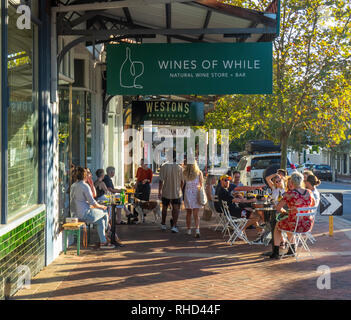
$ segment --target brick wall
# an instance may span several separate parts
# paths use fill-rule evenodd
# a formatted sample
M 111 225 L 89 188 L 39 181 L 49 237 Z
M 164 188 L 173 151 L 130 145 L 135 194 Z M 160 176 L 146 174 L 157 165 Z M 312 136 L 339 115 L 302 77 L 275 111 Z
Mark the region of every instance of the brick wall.
M 45 266 L 45 225 L 46 213 L 42 211 L 41 213 L 30 219 L 4 235 L 0 236 L 0 300 L 5 299 L 5 296 L 12 296 L 18 289 L 18 279 L 19 277 L 18 266 L 24 266 L 24 270 L 30 271 L 32 277 L 38 273 Z

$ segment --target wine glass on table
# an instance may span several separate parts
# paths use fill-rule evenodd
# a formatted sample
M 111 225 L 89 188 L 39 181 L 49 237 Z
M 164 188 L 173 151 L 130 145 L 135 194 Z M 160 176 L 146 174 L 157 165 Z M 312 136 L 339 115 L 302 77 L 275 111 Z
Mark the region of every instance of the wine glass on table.
M 265 199 L 265 204 L 269 203 L 268 202 L 267 199 L 268 201 L 268 195 L 269 197 L 268 192 L 268 190 L 265 190 L 263 195 Z

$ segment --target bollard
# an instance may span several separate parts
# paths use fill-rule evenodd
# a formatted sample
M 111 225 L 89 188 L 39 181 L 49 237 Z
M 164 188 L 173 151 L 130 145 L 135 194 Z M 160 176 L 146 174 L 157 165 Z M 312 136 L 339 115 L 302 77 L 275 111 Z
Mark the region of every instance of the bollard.
M 329 216 L 329 236 L 332 237 L 333 235 L 333 216 Z

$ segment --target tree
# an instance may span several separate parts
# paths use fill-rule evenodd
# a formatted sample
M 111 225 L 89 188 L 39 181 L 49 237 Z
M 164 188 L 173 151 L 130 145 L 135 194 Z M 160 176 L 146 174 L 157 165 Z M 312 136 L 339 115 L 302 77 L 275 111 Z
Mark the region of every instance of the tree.
M 258 126 L 264 135 L 274 141 L 279 141 L 282 148 L 282 159 L 286 159 L 289 140 L 295 133 L 308 131 L 309 135 L 327 145 L 337 144 L 346 138 L 344 132 L 351 120 L 350 87 L 350 66 L 351 62 L 350 49 L 351 5 L 348 1 L 304 0 L 284 0 L 281 7 L 280 34 L 273 42 L 274 49 L 273 58 L 273 95 L 256 95 L 248 96 L 238 95 L 225 97 L 219 101 L 213 114 L 208 114 L 206 120 L 210 121 L 212 126 L 221 124 L 233 130 L 232 137 L 237 138 Z M 262 10 L 262 6 L 266 6 L 268 2 L 257 3 L 253 1 L 241 1 L 237 0 L 230 3 Z M 286 169 L 286 161 L 281 161 L 282 167 Z

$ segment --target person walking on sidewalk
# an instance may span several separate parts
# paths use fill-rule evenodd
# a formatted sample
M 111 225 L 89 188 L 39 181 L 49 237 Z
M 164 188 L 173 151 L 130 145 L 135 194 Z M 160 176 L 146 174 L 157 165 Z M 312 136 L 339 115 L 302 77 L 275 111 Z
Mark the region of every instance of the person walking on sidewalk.
M 203 175 L 195 160 L 193 164 L 187 164 L 183 172 L 185 183 L 184 199 L 184 203 L 187 215 L 186 214 L 187 234 L 191 236 L 191 218 L 193 214 L 196 230 L 195 237 L 198 238 L 200 237 L 200 228 L 199 209 L 203 206 L 198 202 L 199 189 L 203 184 Z
M 159 178 L 159 197 L 162 201 L 162 216 L 161 229 L 166 231 L 166 224 L 167 210 L 169 205 L 172 205 L 171 232 L 178 233 L 177 223 L 180 209 L 182 193 L 182 189 L 184 181 L 183 172 L 182 167 L 176 163 L 176 156 L 174 151 L 173 155 L 173 159 L 163 164 L 160 169 Z

